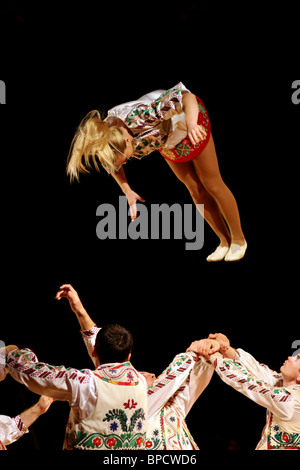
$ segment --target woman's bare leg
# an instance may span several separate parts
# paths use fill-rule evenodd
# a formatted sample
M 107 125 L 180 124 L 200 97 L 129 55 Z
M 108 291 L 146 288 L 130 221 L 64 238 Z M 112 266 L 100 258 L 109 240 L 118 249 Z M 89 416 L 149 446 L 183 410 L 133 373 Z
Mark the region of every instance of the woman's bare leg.
M 204 204 L 204 217 L 219 238 L 221 246 L 229 246 L 231 240 L 229 231 L 220 212 L 218 205 L 212 197 L 201 183 L 196 173 L 191 161 L 187 162 L 174 162 L 169 160 L 165 160 L 179 180 L 185 184 L 195 204 Z
M 231 244 L 243 245 L 245 242 L 245 238 L 242 231 L 238 207 L 235 199 L 232 193 L 226 185 L 223 180 L 220 173 L 214 142 L 212 136 L 210 136 L 209 142 L 203 151 L 191 161 L 200 180 L 208 192 L 216 202 L 227 224 L 230 231 L 231 239 Z

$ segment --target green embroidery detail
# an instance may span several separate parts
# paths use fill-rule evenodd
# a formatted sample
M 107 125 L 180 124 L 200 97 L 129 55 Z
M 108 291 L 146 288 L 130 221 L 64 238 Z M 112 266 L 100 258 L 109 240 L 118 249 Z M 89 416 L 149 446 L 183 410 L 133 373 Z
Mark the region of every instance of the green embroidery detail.
M 129 425 L 127 425 L 127 416 L 124 410 L 116 409 L 110 410 L 105 416 L 103 420 L 109 422 L 117 420 L 121 426 L 122 434 L 118 435 L 114 433 L 110 434 L 96 433 L 89 434 L 82 431 L 72 431 L 65 437 L 69 447 L 74 448 L 94 449 L 94 450 L 103 448 L 112 450 L 123 449 L 137 449 L 144 445 L 146 433 L 134 432 L 134 427 L 139 432 L 142 428 L 142 421 L 146 420 L 144 410 L 141 408 L 136 410 L 131 417 Z M 111 430 L 115 431 L 118 426 L 115 421 L 111 426 Z
M 138 419 L 140 419 L 145 420 L 145 416 L 144 412 L 142 408 L 135 410 L 135 411 L 131 417 L 130 422 L 129 428 L 127 428 L 127 416 L 124 410 L 117 409 L 117 410 L 113 409 L 106 413 L 105 418 L 102 420 L 109 422 L 116 419 L 120 422 L 121 427 L 122 431 L 126 432 L 130 431 L 129 432 L 133 431 L 135 425 Z
M 277 444 L 281 446 L 299 446 L 300 442 L 300 435 L 297 433 L 290 433 L 290 434 L 286 432 L 278 432 L 273 435 L 273 439 L 276 443 Z M 278 446 L 273 446 L 276 447 Z
M 183 140 L 181 143 L 176 146 L 176 152 L 181 156 L 186 156 L 190 154 L 191 152 L 191 145 L 189 145 L 187 140 Z
M 81 431 L 73 432 L 69 437 L 68 441 L 73 448 L 83 448 L 93 450 L 99 450 L 103 448 L 110 450 L 127 449 L 137 449 L 141 447 L 144 442 L 145 438 L 145 434 L 139 433 L 135 434 L 131 433 L 126 433 L 119 435 L 114 434 L 106 435 L 99 433 L 88 434 Z

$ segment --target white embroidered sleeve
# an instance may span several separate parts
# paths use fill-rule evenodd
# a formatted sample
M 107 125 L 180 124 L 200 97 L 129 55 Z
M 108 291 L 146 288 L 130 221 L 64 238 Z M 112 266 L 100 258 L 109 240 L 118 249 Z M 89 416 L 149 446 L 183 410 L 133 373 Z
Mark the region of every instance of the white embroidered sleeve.
M 242 348 L 237 349 L 237 354 L 236 358 L 237 362 L 241 363 L 252 375 L 274 386 L 282 377 L 281 374 L 269 368 L 267 365 L 259 363 L 252 355 L 243 350 Z
M 0 415 L 0 441 L 5 445 L 9 445 L 17 440 L 26 433 L 28 433 L 28 429 L 24 424 L 20 416 L 16 416 L 14 419 L 4 415 Z
M 197 356 L 190 352 L 177 355 L 168 367 L 153 383 L 152 387 L 148 388 L 148 412 L 149 418 L 162 408 L 167 401 L 173 396 L 178 389 L 185 382 L 197 360 Z
M 211 381 L 212 376 L 214 372 L 214 369 L 207 361 L 200 357 L 198 361 L 194 365 L 189 375 L 185 381 L 175 394 L 174 398 L 185 416 L 188 414 L 193 405 Z
M 95 325 L 90 329 L 88 330 L 81 330 L 81 334 L 86 347 L 89 355 L 95 367 L 96 367 L 96 364 L 95 359 L 93 356 L 93 351 L 95 344 L 97 335 L 101 328 L 100 328 Z
M 23 384 L 33 392 L 42 395 L 46 395 L 61 401 L 68 401 L 71 407 L 75 407 L 79 409 L 79 413 L 83 416 L 87 416 L 94 408 L 97 401 L 97 389 L 94 376 L 92 371 L 87 369 L 83 370 L 79 370 L 62 366 L 53 366 L 45 363 L 39 362 L 35 354 L 29 349 L 23 349 L 21 350 L 15 350 L 10 352 L 7 357 L 7 367 L 10 374 L 15 380 Z
M 287 388 L 281 387 L 274 387 L 260 379 L 252 375 L 241 363 L 217 356 L 214 361 L 214 366 L 216 371 L 222 380 L 233 388 L 249 398 L 256 403 L 264 407 L 283 420 L 298 419 L 294 417 L 295 413 L 298 415 L 300 408 L 293 395 Z

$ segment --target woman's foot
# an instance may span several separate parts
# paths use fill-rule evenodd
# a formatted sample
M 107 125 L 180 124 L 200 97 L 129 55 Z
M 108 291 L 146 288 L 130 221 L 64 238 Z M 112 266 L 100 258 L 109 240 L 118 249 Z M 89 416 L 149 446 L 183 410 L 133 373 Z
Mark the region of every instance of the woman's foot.
M 228 252 L 225 257 L 225 261 L 237 261 L 243 258 L 245 254 L 247 247 L 247 243 L 248 242 L 244 241 L 243 244 L 232 243 L 230 247 Z
M 229 250 L 229 246 L 223 246 L 219 245 L 215 251 L 212 254 L 208 256 L 206 260 L 209 262 L 217 262 L 223 260 L 227 254 Z

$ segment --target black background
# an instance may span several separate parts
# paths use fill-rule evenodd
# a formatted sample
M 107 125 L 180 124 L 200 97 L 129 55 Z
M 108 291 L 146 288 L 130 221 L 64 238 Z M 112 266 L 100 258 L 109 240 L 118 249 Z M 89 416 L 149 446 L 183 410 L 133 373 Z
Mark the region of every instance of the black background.
M 181 4 L 165 2 L 147 4 L 139 3 L 59 6 L 51 3 L 36 7 L 5 1 L 2 6 L 1 51 L 1 79 L 6 82 L 7 104 L 1 107 L 1 231 L 2 237 L 1 328 L 0 337 L 5 343 L 32 348 L 41 361 L 80 368 L 92 367 L 79 333 L 78 323 L 66 300 L 54 301 L 55 294 L 61 283 L 70 283 L 77 289 L 85 307 L 99 326 L 110 321 L 120 323 L 132 329 L 135 342 L 132 361 L 136 368 L 160 373 L 178 352 L 184 351 L 191 342 L 218 330 L 227 334 L 232 345 L 249 351 L 259 360 L 278 370 L 287 356 L 293 353 L 292 342 L 299 339 L 297 266 L 299 259 L 297 228 L 297 167 L 300 106 L 293 105 L 291 85 L 299 72 L 296 39 L 297 11 L 290 5 L 266 7 L 242 4 L 186 1 Z M 96 208 L 103 203 L 110 203 L 117 207 L 120 191 L 113 179 L 104 172 L 83 176 L 79 183 L 70 184 L 65 172 L 67 153 L 76 128 L 83 116 L 91 109 L 106 111 L 114 105 L 134 99 L 151 90 L 171 88 L 180 81 L 203 100 L 209 112 L 222 176 L 236 197 L 249 249 L 240 263 L 206 263 L 205 258 L 217 247 L 218 239 L 206 225 L 204 247 L 198 251 L 185 251 L 184 240 L 99 240 L 96 236 Z M 200 450 L 227 449 L 231 440 L 243 450 L 254 450 L 265 422 L 265 410 L 228 387 L 215 376 L 186 419 Z M 187 190 L 175 177 L 160 154 L 155 152 L 141 161 L 130 161 L 125 170 L 131 187 L 145 199 L 148 209 L 152 203 L 192 203 Z M 61 449 L 68 412 L 68 403 L 54 403 L 48 412 L 32 426 L 30 434 L 9 447 L 9 451 Z M 9 377 L 1 385 L 0 413 L 14 416 L 36 401 L 37 397 Z

